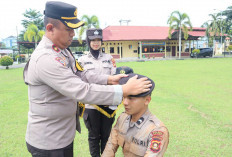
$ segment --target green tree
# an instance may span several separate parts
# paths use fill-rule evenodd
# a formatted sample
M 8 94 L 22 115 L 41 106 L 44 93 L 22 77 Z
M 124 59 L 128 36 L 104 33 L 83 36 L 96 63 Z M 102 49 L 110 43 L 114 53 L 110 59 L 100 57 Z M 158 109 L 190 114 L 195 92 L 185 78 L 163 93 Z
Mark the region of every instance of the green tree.
M 167 23 L 169 24 L 169 39 L 171 39 L 171 34 L 172 30 L 176 30 L 178 31 L 179 39 L 179 58 L 181 58 L 181 33 L 182 31 L 184 35 L 184 39 L 187 40 L 188 38 L 188 31 L 189 31 L 188 27 L 190 27 L 190 32 L 192 29 L 192 24 L 191 24 L 189 16 L 185 13 L 182 14 L 178 11 L 173 11 L 170 16 Z
M 209 14 L 210 18 L 212 18 L 208 21 L 209 23 L 209 27 L 208 25 L 210 32 L 210 36 L 212 37 L 213 45 L 214 48 L 214 42 L 216 38 L 219 39 L 221 31 L 220 27 L 221 28 L 222 21 L 221 23 L 220 15 L 218 14 Z M 215 51 L 213 47 L 213 55 L 214 55 Z
M 85 15 L 84 14 L 81 18 L 81 20 L 85 22 L 85 25 L 84 26 L 80 28 L 79 33 L 79 39 L 78 39 L 81 44 L 82 42 L 82 38 L 83 34 L 87 29 L 92 28 L 99 28 L 99 22 L 98 17 L 94 15 L 90 17 L 91 16 Z
M 12 58 L 8 56 L 3 56 L 5 57 L 0 58 L 0 65 L 5 66 L 6 66 L 6 69 L 10 69 L 9 68 L 8 66 L 13 64 L 13 59 Z
M 210 42 L 210 29 L 209 24 L 210 23 L 206 22 L 200 27 L 205 28 L 206 28 L 205 34 L 207 38 L 208 42 L 208 46 L 213 44 L 211 43 Z
M 43 16 L 40 12 L 33 9 L 28 9 L 30 10 L 26 10 L 24 14 L 23 12 L 23 14 L 25 18 L 25 19 L 22 20 L 22 25 L 23 25 L 26 30 L 27 28 L 31 23 L 35 24 L 38 28 L 40 30 L 44 29 Z
M 35 24 L 30 24 L 27 29 L 27 30 L 24 35 L 24 40 L 26 41 L 30 41 L 30 42 L 34 41 L 35 43 L 35 49 L 37 45 L 37 42 L 41 40 L 43 35 L 44 35 L 45 32 L 43 30 L 39 30 Z

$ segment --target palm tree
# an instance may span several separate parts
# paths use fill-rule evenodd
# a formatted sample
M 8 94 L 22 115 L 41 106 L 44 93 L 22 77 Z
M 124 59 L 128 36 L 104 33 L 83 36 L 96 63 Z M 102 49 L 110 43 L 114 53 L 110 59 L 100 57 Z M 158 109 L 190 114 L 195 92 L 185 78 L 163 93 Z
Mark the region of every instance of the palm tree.
M 211 32 L 209 22 L 204 22 L 206 23 L 202 23 L 204 24 L 200 27 L 205 28 L 206 28 L 206 32 L 205 33 L 207 34 L 205 34 L 207 38 L 208 42 L 208 46 L 211 45 L 210 40 L 210 30 Z
M 189 31 L 188 27 L 190 27 L 190 32 L 192 29 L 192 24 L 191 24 L 189 16 L 185 13 L 182 14 L 178 11 L 173 11 L 170 16 L 167 23 L 169 24 L 169 39 L 171 39 L 171 34 L 172 30 L 178 30 L 179 34 L 179 60 L 181 57 L 181 31 L 183 31 L 185 40 L 187 40 L 188 36 L 188 29 Z
M 211 18 L 211 20 L 209 20 L 209 27 L 211 34 L 212 38 L 213 36 L 213 43 L 215 39 L 216 39 L 216 37 L 220 35 L 220 31 L 221 21 L 219 17 L 221 15 L 217 14 L 209 14 L 209 15 Z M 215 51 L 214 49 L 213 47 L 213 55 L 214 55 Z M 213 44 L 213 46 L 214 47 L 214 42 Z
M 29 42 L 35 41 L 35 49 L 37 45 L 37 43 L 38 41 L 42 39 L 42 35 L 43 36 L 45 32 L 43 30 L 39 30 L 37 26 L 35 24 L 32 24 L 28 25 L 28 27 L 25 33 L 24 34 L 24 40 L 27 41 L 31 41 Z
M 94 15 L 90 17 L 87 15 L 83 15 L 81 19 L 81 20 L 85 22 L 85 25 L 82 27 L 81 28 L 79 31 L 79 39 L 78 39 L 81 44 L 82 42 L 82 36 L 84 32 L 88 29 L 93 27 L 94 28 L 99 28 L 99 22 L 98 17 Z

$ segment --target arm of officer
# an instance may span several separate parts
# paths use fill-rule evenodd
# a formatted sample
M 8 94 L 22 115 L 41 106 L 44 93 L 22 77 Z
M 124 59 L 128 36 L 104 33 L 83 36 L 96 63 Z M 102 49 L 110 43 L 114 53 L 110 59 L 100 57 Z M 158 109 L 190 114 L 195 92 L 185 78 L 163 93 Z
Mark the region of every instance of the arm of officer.
M 119 146 L 118 141 L 118 129 L 119 117 L 118 117 L 116 125 L 112 128 L 110 136 L 108 139 L 108 140 L 103 153 L 101 157 L 115 157 L 115 153 L 116 153 Z
M 168 131 L 166 127 L 159 127 L 161 128 L 157 128 L 152 131 L 149 136 L 150 137 L 149 140 L 150 141 L 148 145 L 147 150 L 144 157 L 162 157 L 164 154 L 167 148 L 169 141 L 169 135 Z
M 55 56 L 49 55 L 51 56 L 43 56 L 39 59 L 35 65 L 29 65 L 32 66 L 36 66 L 35 68 L 35 72 L 39 77 L 37 81 L 39 82 L 43 82 L 55 90 L 68 97 L 84 103 L 93 104 L 110 105 L 108 104 L 116 105 L 120 104 L 122 100 L 123 94 L 122 86 L 118 85 L 109 86 L 93 84 L 90 84 L 82 81 L 80 77 L 77 77 L 77 75 L 73 74 L 72 70 L 69 68 L 64 64 L 58 60 L 57 61 Z
M 96 73 L 89 70 L 86 70 L 83 68 L 85 70 L 81 71 L 77 71 L 76 74 L 77 76 L 81 77 L 82 80 L 88 83 L 92 83 L 96 84 L 107 85 L 108 75 L 103 74 L 103 75 L 96 74 Z M 84 67 L 84 63 L 86 59 L 86 56 L 83 56 L 78 59 L 78 63 L 83 67 Z

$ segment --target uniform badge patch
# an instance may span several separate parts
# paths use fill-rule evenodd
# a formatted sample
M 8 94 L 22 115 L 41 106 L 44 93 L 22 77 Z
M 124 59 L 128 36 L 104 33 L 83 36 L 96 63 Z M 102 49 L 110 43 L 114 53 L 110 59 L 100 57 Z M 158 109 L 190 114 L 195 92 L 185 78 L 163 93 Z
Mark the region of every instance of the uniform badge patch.
M 156 153 L 160 151 L 161 141 L 158 139 L 152 139 L 150 147 L 150 150 L 155 153 Z
M 53 50 L 57 52 L 60 52 L 60 49 L 54 44 L 53 43 L 52 48 Z
M 152 133 L 152 137 L 153 139 L 157 139 L 161 141 L 163 138 L 163 134 L 165 134 L 161 131 L 153 131 Z
M 66 65 L 64 60 L 62 58 L 58 57 L 56 57 L 55 60 L 62 64 L 64 67 Z
M 111 60 L 111 61 L 114 67 L 116 67 L 116 63 L 113 57 Z

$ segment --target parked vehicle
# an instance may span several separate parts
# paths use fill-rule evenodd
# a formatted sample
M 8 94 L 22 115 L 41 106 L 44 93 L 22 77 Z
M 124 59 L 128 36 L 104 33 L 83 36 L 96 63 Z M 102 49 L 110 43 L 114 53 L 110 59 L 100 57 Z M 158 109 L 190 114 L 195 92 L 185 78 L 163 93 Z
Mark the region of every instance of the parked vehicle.
M 82 55 L 83 57 L 84 53 L 82 52 L 76 52 L 74 53 L 73 54 L 73 55 L 77 61 Z
M 191 52 L 190 55 L 190 57 L 194 58 L 195 57 L 199 58 L 200 57 L 206 57 L 207 56 L 212 57 L 213 53 L 213 48 L 200 48 L 200 52 L 199 53 L 195 53 Z

